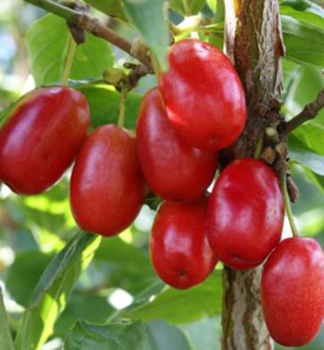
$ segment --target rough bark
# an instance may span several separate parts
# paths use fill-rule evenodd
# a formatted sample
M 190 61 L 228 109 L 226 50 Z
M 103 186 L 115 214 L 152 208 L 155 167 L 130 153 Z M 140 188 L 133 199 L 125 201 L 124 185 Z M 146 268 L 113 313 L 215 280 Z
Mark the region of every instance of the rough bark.
M 266 128 L 272 127 L 276 130 L 281 120 L 280 113 L 280 96 L 282 79 L 279 59 L 284 50 L 281 39 L 281 31 L 277 0 L 225 0 L 226 10 L 225 42 L 226 52 L 232 60 L 240 76 L 246 95 L 248 115 L 246 128 L 238 141 L 233 146 L 222 153 L 221 158 L 221 165 L 224 166 L 233 159 L 249 156 L 253 156 L 258 143 L 262 142 Z M 262 313 L 260 299 L 260 276 L 262 267 L 246 271 L 235 271 L 228 268 L 224 268 L 223 279 L 224 294 L 222 319 L 223 331 L 223 349 L 258 350 L 272 349 L 273 345 L 267 330 Z

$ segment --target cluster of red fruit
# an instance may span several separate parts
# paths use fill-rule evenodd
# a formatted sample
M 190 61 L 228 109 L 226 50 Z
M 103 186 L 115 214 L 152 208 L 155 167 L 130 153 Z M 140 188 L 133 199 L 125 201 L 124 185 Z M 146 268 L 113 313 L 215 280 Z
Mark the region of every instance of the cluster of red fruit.
M 72 211 L 78 225 L 86 231 L 111 236 L 118 234 L 134 221 L 146 197 L 148 184 L 152 191 L 165 200 L 159 209 L 153 226 L 150 241 L 151 260 L 158 275 L 167 283 L 176 288 L 185 289 L 201 283 L 213 270 L 218 260 L 235 269 L 249 269 L 259 265 L 271 254 L 264 267 L 261 284 L 263 312 L 271 335 L 280 344 L 294 346 L 305 344 L 315 336 L 321 325 L 324 313 L 324 255 L 318 244 L 313 239 L 291 238 L 280 242 L 284 216 L 284 205 L 277 175 L 266 165 L 258 160 L 247 158 L 234 161 L 222 171 L 209 197 L 206 191 L 213 179 L 218 166 L 217 150 L 227 147 L 238 138 L 245 125 L 246 111 L 244 93 L 237 73 L 227 57 L 212 45 L 188 38 L 176 44 L 169 51 L 169 71 L 159 76 L 159 87 L 149 91 L 143 99 L 138 121 L 136 137 L 130 132 L 118 126 L 107 125 L 97 128 L 89 137 L 90 117 L 87 102 L 81 93 L 66 87 L 43 88 L 30 93 L 20 101 L 0 131 L 0 179 L 16 192 L 25 195 L 41 193 L 54 185 L 76 158 L 70 184 L 70 199 Z

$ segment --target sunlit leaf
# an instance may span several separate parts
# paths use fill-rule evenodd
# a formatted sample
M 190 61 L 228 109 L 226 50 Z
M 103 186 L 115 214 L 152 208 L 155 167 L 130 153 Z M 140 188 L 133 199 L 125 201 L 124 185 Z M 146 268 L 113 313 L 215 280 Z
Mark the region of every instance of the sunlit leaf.
M 23 102 L 24 99 L 28 99 L 30 92 L 26 94 L 20 97 L 20 98 L 13 102 L 3 110 L 0 113 L 0 128 L 1 128 L 7 119 L 9 117 L 14 113 L 15 109 L 19 103 Z
M 290 16 L 282 15 L 281 18 L 284 39 L 284 43 L 286 47 L 286 58 L 298 63 L 313 66 L 320 68 L 324 68 L 324 47 L 323 43 L 324 39 L 324 29 L 299 21 Z
M 122 20 L 126 22 L 127 22 L 127 20 L 123 6 L 120 0 L 84 0 L 85 2 L 89 4 L 93 7 L 110 16 L 114 18 Z
M 286 6 L 282 6 L 281 8 L 280 6 L 280 13 L 283 15 L 290 16 L 297 20 L 306 24 L 307 24 L 319 27 L 323 29 L 324 29 L 324 17 L 322 17 L 316 14 L 308 12 L 301 12 L 297 11 L 290 7 Z
M 62 18 L 49 14 L 33 22 L 26 34 L 26 41 L 31 69 L 33 75 L 37 86 L 56 83 L 60 81 L 64 69 L 69 43 L 71 36 L 65 21 Z M 112 51 L 108 42 L 87 33 L 87 39 L 85 43 L 78 46 L 75 53 L 70 76 L 71 79 L 80 80 L 87 78 L 98 78 L 102 76 L 102 72 L 108 67 L 113 65 L 114 61 L 114 57 Z
M 34 291 L 28 308 L 24 313 L 21 325 L 16 340 L 16 345 L 18 349 L 34 350 L 40 349 L 50 335 L 52 334 L 55 321 L 60 313 L 64 310 L 69 294 L 73 288 L 76 281 L 80 274 L 88 265 L 92 259 L 95 251 L 98 248 L 101 238 L 95 235 L 79 232 L 52 261 L 48 266 L 39 281 Z
M 166 51 L 169 41 L 168 29 L 166 23 L 163 5 L 163 0 L 121 0 L 124 6 L 127 15 L 130 20 L 138 30 L 144 41 L 156 56 L 162 69 L 166 69 L 167 66 L 166 61 Z
M 300 12 L 304 12 L 313 13 L 318 15 L 324 17 L 324 10 L 322 7 L 315 3 L 311 1 L 305 0 L 282 0 L 280 3 L 280 8 L 288 6 L 293 9 Z
M 82 92 L 85 96 L 89 104 L 91 115 L 91 123 L 94 128 L 107 123 L 117 123 L 120 100 L 120 93 L 110 86 L 102 85 L 97 85 L 85 84 L 83 85 L 75 86 L 75 88 Z M 138 112 L 142 99 L 141 95 L 134 93 L 129 93 L 126 100 L 125 115 L 125 127 L 129 129 L 135 129 Z
M 184 16 L 190 16 L 198 14 L 201 10 L 206 2 L 206 0 L 170 0 L 169 2 L 169 6 L 172 10 L 181 14 Z M 217 0 L 213 0 L 211 1 L 215 1 Z
M 216 13 L 217 9 L 217 4 L 218 0 L 207 0 L 207 3 L 213 12 Z

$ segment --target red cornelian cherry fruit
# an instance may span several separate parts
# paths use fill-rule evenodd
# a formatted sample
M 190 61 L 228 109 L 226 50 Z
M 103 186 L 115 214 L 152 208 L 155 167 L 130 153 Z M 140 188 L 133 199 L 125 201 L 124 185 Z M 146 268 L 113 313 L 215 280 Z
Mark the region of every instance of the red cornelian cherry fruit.
M 22 98 L 8 118 L 0 132 L 0 179 L 16 193 L 27 195 L 42 193 L 57 182 L 73 161 L 88 135 L 90 124 L 90 115 L 87 102 L 83 94 L 68 87 L 49 87 L 35 90 Z
M 245 95 L 238 75 L 228 57 L 211 44 L 194 39 L 185 39 L 173 45 L 168 53 L 169 69 L 166 73 L 161 73 L 159 77 L 159 88 L 164 102 L 168 117 L 179 134 L 183 136 L 194 146 L 201 149 L 214 151 L 229 146 L 239 137 L 245 125 L 246 117 Z
M 235 269 L 246 269 L 254 267 L 262 263 L 269 254 L 278 244 L 282 234 L 284 215 L 284 205 L 278 177 L 264 162 L 249 158 L 243 158 L 230 163 L 221 173 L 214 187 L 209 201 L 208 216 L 208 236 L 210 244 L 216 256 L 226 265 Z
M 272 338 L 278 343 L 284 346 L 302 346 L 310 342 L 320 330 L 323 321 L 324 313 L 324 255 L 322 250 L 318 243 L 313 239 L 309 238 L 288 238 L 281 242 L 275 250 L 273 251 L 265 264 L 261 280 L 261 290 L 263 314 L 269 331 Z
M 152 230 L 150 240 L 150 248 L 151 260 L 155 270 L 161 279 L 166 283 L 175 288 L 182 289 L 186 289 L 194 286 L 205 280 L 215 267 L 217 261 L 210 247 L 207 239 L 206 224 L 207 198 L 204 198 L 199 201 L 194 203 L 183 203 L 171 201 L 164 202 L 159 209 Z
M 138 153 L 142 169 L 146 179 L 151 189 L 157 194 L 166 200 L 193 201 L 203 197 L 215 174 L 218 164 L 218 159 L 217 154 L 207 151 L 203 151 L 194 147 L 185 139 L 176 132 L 167 117 L 159 92 L 157 88 L 153 88 L 145 96 L 142 103 L 137 124 Z
M 86 142 L 77 158 L 72 174 L 70 186 L 70 202 L 73 215 L 79 227 L 86 231 L 100 234 L 104 236 L 112 236 L 118 234 L 132 224 L 140 210 L 146 195 L 146 186 L 137 156 L 136 139 L 131 133 L 116 125 L 105 125 L 96 129 Z

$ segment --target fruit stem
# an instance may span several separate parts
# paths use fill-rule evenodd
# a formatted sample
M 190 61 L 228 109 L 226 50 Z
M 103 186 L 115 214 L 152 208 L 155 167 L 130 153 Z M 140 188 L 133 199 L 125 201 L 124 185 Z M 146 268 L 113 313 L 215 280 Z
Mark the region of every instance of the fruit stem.
M 216 23 L 224 22 L 225 18 L 225 5 L 223 0 L 216 0 L 217 2 L 216 7 L 216 11 L 213 22 Z
M 124 127 L 125 119 L 125 109 L 126 99 L 128 91 L 128 87 L 126 84 L 122 84 L 122 86 L 120 96 L 119 114 L 118 117 L 118 126 L 123 127 Z
M 282 189 L 283 198 L 284 198 L 285 207 L 288 218 L 293 236 L 295 237 L 299 237 L 298 232 L 293 216 L 290 199 L 287 188 L 287 175 L 284 173 L 283 172 L 280 176 L 281 185 Z
M 175 37 L 176 36 L 182 36 L 188 34 L 192 32 L 199 32 L 210 33 L 223 37 L 224 30 L 224 26 L 223 23 L 212 24 L 204 26 L 200 26 L 201 18 L 202 17 L 194 16 L 192 18 L 197 18 L 197 22 L 188 26 L 180 24 L 181 25 L 176 26 L 171 23 L 169 24 L 169 28 Z M 187 17 L 187 19 L 188 19 L 192 17 Z M 198 22 L 199 19 L 200 22 Z
M 73 20 L 78 13 L 78 12 L 70 8 L 64 6 L 64 5 L 51 0 L 26 0 L 24 1 L 44 9 L 45 10 L 50 12 L 67 20 Z
M 151 60 L 153 69 L 157 79 L 159 78 L 159 75 L 160 67 L 158 63 L 158 61 L 154 53 L 151 53 Z
M 264 140 L 263 133 L 258 139 L 256 147 L 254 154 L 254 159 L 259 159 L 262 149 L 263 143 L 263 138 Z
M 68 51 L 65 65 L 62 77 L 62 81 L 61 84 L 62 86 L 66 86 L 68 85 L 68 81 L 70 74 L 74 57 L 75 52 L 76 48 L 77 45 L 72 36 L 71 34 L 70 37 L 68 47 Z
M 182 0 L 182 2 L 186 16 L 189 16 L 190 14 L 190 7 L 188 1 L 189 0 Z

